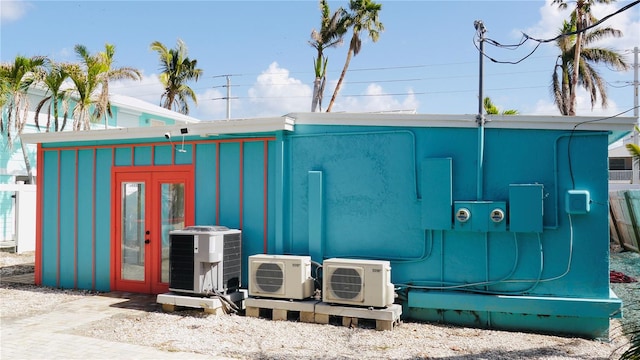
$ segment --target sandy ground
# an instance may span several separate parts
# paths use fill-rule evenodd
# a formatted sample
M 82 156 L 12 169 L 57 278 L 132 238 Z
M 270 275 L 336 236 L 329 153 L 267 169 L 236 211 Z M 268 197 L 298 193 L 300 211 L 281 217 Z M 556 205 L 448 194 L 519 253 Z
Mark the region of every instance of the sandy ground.
M 616 359 L 627 345 L 629 339 L 623 333 L 640 322 L 639 283 L 612 283 L 611 287 L 624 302 L 624 318 L 611 320 L 611 340 L 607 342 L 570 337 L 469 328 L 445 325 L 404 321 L 392 331 L 376 331 L 367 326 L 352 328 L 333 325 L 310 324 L 293 321 L 274 321 L 237 315 L 208 315 L 196 309 L 164 314 L 157 306 L 149 311 L 132 311 L 73 330 L 75 334 L 107 340 L 145 345 L 168 351 L 186 351 L 209 355 L 213 357 L 221 356 L 242 359 L 414 359 L 425 358 L 475 359 Z M 55 289 L 30 285 L 12 284 L 2 281 L 0 288 L 0 320 L 32 316 L 57 303 L 73 301 L 86 296 L 101 296 L 93 292 Z M 27 273 L 33 270 L 33 253 L 21 254 L 0 253 L 0 280 L 10 276 Z M 640 280 L 640 254 L 629 252 L 611 254 L 611 269 Z

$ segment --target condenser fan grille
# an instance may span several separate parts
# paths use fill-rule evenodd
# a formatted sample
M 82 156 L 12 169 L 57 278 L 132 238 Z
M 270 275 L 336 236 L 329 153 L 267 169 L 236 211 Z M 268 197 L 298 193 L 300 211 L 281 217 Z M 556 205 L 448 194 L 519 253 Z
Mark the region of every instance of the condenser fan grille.
M 258 267 L 255 274 L 256 282 L 257 286 L 264 292 L 274 293 L 279 291 L 282 287 L 284 278 L 283 270 L 278 264 L 270 263 L 261 263 Z
M 362 290 L 362 279 L 358 271 L 352 268 L 338 268 L 332 273 L 330 282 L 333 293 L 338 297 L 344 299 L 354 299 L 359 296 Z

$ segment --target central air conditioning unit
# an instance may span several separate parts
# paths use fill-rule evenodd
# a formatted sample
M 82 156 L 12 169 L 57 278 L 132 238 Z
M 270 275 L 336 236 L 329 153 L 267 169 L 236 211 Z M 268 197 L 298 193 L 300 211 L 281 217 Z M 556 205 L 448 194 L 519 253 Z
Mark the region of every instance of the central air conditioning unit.
M 248 265 L 249 277 L 249 287 L 248 292 L 250 296 L 263 297 L 293 299 L 304 299 L 313 295 L 315 289 L 314 284 L 314 280 L 311 276 L 311 256 L 280 255 L 271 255 L 260 254 L 250 256 Z
M 323 282 L 323 302 L 338 304 L 342 304 L 382 308 L 392 304 L 395 296 L 394 287 L 391 281 L 391 267 L 389 261 L 333 258 L 324 261 L 322 266 Z
M 169 290 L 174 292 L 195 294 L 210 295 L 215 293 L 224 294 L 235 292 L 240 288 L 241 270 L 241 230 L 232 229 L 222 226 L 191 226 L 183 229 L 170 231 L 169 236 Z

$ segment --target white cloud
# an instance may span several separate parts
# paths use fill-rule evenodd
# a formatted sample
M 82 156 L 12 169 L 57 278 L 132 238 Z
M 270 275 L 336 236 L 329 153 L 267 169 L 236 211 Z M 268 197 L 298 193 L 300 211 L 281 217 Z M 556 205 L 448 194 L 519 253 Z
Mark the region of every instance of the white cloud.
M 198 105 L 191 108 L 195 111 L 190 115 L 204 121 L 219 119 L 225 119 L 226 115 L 227 101 L 225 100 L 226 94 L 224 94 L 220 91 L 216 89 L 207 89 L 206 91 L 197 94 Z M 237 100 L 232 99 L 230 104 L 231 104 L 230 110 L 232 119 L 234 115 L 233 109 L 238 107 Z M 232 93 L 232 98 L 234 97 Z
M 163 91 L 163 87 L 159 80 L 158 76 L 156 74 L 152 74 L 149 76 L 144 76 L 144 73 L 141 81 L 123 80 L 114 81 L 109 83 L 110 92 L 133 97 L 158 105 L 160 102 L 160 98 Z
M 388 94 L 380 85 L 374 84 L 369 84 L 364 92 L 363 96 L 352 96 L 340 97 L 340 93 L 331 112 L 341 112 L 345 111 L 352 112 L 379 112 L 402 111 L 412 111 L 417 110 L 419 103 L 416 98 L 411 89 L 407 91 L 408 95 L 401 101 L 397 100 L 394 96 Z M 326 100 L 327 106 L 331 95 Z
M 4 22 L 7 21 L 14 21 L 18 20 L 24 16 L 28 10 L 34 6 L 31 3 L 23 1 L 10 1 L 4 0 L 0 2 L 0 20 Z
M 611 17 L 601 24 L 600 26 L 610 27 L 622 31 L 624 37 L 620 38 L 607 37 L 594 44 L 594 46 L 605 47 L 609 47 L 622 50 L 631 49 L 639 44 L 640 38 L 640 16 L 636 9 L 632 8 Z M 568 19 L 573 8 L 570 2 L 567 9 L 563 10 L 558 9 L 558 5 L 552 4 L 552 0 L 546 0 L 544 5 L 540 6 L 540 21 L 532 27 L 525 30 L 525 33 L 535 38 L 544 39 L 553 38 L 558 35 L 563 21 Z M 613 13 L 622 8 L 626 4 L 622 3 L 612 3 L 610 4 L 598 4 L 592 7 L 592 13 L 598 19 L 602 19 L 606 16 Z
M 231 118 L 241 118 L 283 116 L 288 113 L 310 111 L 312 91 L 312 87 L 291 76 L 290 71 L 279 66 L 277 62 L 273 62 L 256 79 L 249 89 L 246 94 L 236 93 L 231 93 L 230 110 Z M 414 111 L 418 109 L 419 104 L 411 88 L 406 90 L 407 95 L 402 98 L 388 94 L 380 85 L 370 83 L 360 96 L 346 96 L 338 95 L 333 112 L 378 112 L 401 111 Z M 156 74 L 144 76 L 141 82 L 123 81 L 115 81 L 110 84 L 110 92 L 133 97 L 158 105 L 163 89 Z M 226 94 L 218 89 L 209 89 L 197 94 L 198 102 L 197 106 L 190 104 L 190 116 L 206 121 L 226 119 L 227 101 L 225 100 Z M 324 95 L 323 110 L 328 106 L 335 85 L 328 82 Z M 344 86 L 341 93 L 347 88 Z
M 248 104 L 245 104 L 253 109 L 248 111 L 254 116 L 281 116 L 287 113 L 310 111 L 312 91 L 312 88 L 301 81 L 290 76 L 289 70 L 279 67 L 278 62 L 273 62 L 269 67 L 258 76 L 256 81 L 248 91 Z
M 615 101 L 609 98 L 607 108 L 602 108 L 599 102 L 591 109 L 590 96 L 584 89 L 580 88 L 579 87 L 576 99 L 577 106 L 576 111 L 576 116 L 611 116 L 620 113 L 621 111 Z M 556 105 L 554 104 L 552 99 L 547 100 L 541 99 L 536 102 L 535 107 L 531 112 L 532 115 L 550 115 L 559 116 L 560 113 Z M 624 116 L 631 116 L 630 112 Z

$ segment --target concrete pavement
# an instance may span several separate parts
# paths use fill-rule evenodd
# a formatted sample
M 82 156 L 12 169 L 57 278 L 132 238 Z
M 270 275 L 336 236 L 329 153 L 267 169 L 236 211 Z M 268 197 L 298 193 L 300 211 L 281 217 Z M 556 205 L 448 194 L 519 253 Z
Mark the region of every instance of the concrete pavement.
M 103 340 L 72 334 L 73 330 L 93 322 L 120 314 L 135 312 L 148 311 L 145 307 L 154 306 L 154 296 L 114 292 L 116 293 L 83 297 L 77 300 L 63 303 L 51 309 L 43 309 L 42 313 L 15 318 L 3 318 L 0 324 L 0 359 L 138 359 L 212 359 L 212 357 L 194 353 L 165 351 L 151 347 Z

